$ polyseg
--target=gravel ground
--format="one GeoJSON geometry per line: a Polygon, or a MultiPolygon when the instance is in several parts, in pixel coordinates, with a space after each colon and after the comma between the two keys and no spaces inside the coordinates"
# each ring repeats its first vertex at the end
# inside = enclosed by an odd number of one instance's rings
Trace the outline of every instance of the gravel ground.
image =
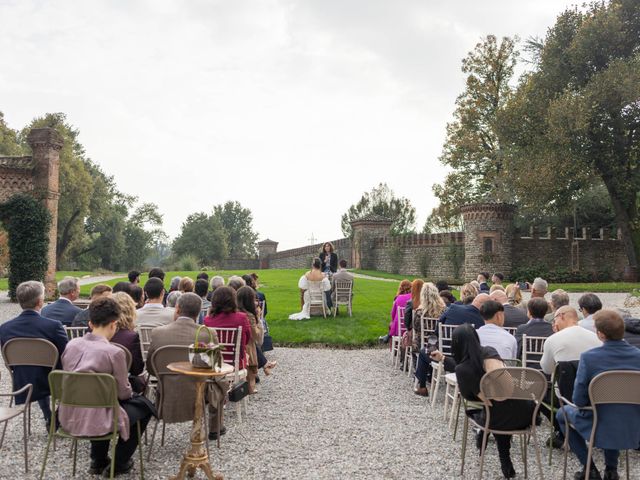
{"type": "MultiPolygon", "coordinates": [[[[427,405],[427,400],[413,395],[411,382],[402,372],[391,370],[386,349],[344,350],[279,348],[269,354],[280,363],[271,377],[262,377],[258,395],[250,397],[249,417],[239,424],[232,408],[224,414],[228,432],[223,438],[220,451],[212,445],[211,458],[213,465],[229,479],[414,479],[423,478],[442,479],[477,478],[477,456],[473,442],[468,447],[466,476],[459,476],[460,435],[455,442],[442,417],[442,400],[433,411],[427,405]]],[[[21,421],[11,421],[0,457],[0,479],[36,478],[43,456],[46,434],[39,409],[34,404],[32,434],[29,441],[31,474],[24,475],[21,442],[21,421]]],[[[157,438],[152,461],[145,463],[146,479],[165,479],[176,473],[182,453],[188,443],[189,424],[167,425],[165,446],[161,447],[157,438]]],[[[57,480],[71,477],[71,463],[68,457],[68,442],[60,441],[58,451],[51,455],[45,478],[57,480]]],[[[501,478],[495,445],[490,442],[484,479],[501,478]]],[[[562,479],[562,456],[555,450],[552,467],[544,466],[544,479],[562,479]]],[[[89,460],[88,443],[79,444],[78,478],[96,478],[86,474],[89,460]]],[[[0,321],[5,321],[20,310],[14,305],[0,301],[0,321]]],[[[514,443],[513,460],[519,479],[524,478],[519,449],[514,443]]],[[[6,371],[2,365],[0,391],[7,392],[10,388],[6,371]]],[[[529,452],[530,476],[535,479],[534,452],[531,445],[529,452]]],[[[538,435],[542,441],[549,435],[546,421],[538,435]]],[[[634,451],[631,456],[636,475],[640,456],[634,451]]],[[[137,467],[132,474],[117,478],[138,479],[137,467]]],[[[572,457],[569,466],[570,475],[578,466],[572,457]]]]}

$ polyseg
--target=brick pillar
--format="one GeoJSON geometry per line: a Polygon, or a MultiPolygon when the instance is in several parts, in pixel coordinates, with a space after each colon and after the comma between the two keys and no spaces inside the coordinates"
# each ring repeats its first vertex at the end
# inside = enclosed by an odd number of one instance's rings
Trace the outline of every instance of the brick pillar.
{"type": "Polygon", "coordinates": [[[352,232],[352,259],[351,264],[353,268],[360,269],[368,269],[373,270],[377,269],[375,254],[375,243],[377,238],[385,238],[389,236],[392,222],[390,219],[374,214],[369,214],[351,222],[352,232]]]}
{"type": "Polygon", "coordinates": [[[270,262],[269,262],[271,255],[275,254],[277,251],[278,242],[273,241],[269,239],[267,239],[257,243],[258,247],[258,253],[260,269],[266,269],[270,268],[270,262]]]}
{"type": "Polygon", "coordinates": [[[59,152],[63,145],[63,139],[57,131],[51,128],[32,129],[27,139],[32,151],[34,166],[33,178],[34,182],[34,194],[37,198],[41,199],[51,215],[51,225],[49,235],[48,266],[45,278],[46,297],[51,298],[55,295],[56,285],[55,275],[56,271],[57,231],[59,188],[59,152]]]}

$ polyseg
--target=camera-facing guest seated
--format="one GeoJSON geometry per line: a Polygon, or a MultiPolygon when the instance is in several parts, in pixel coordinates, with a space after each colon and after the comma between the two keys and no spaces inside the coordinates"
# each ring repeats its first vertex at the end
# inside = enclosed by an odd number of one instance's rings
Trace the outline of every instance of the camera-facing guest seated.
{"type": "MultiPolygon", "coordinates": [[[[45,291],[44,285],[40,282],[34,281],[29,281],[19,284],[16,290],[16,297],[22,309],[22,313],[13,319],[8,321],[0,326],[0,346],[15,338],[40,338],[49,341],[55,345],[60,358],[68,342],[68,338],[62,325],[59,321],[45,318],[40,313],[44,303],[45,291]]],[[[46,367],[32,366],[16,366],[13,370],[13,391],[19,390],[29,383],[33,384],[32,401],[37,401],[43,413],[47,427],[51,418],[50,399],[50,392],[48,378],[51,369],[46,367]]],[[[24,404],[27,395],[18,395],[16,399],[16,405],[24,404]]]]}
{"type": "Polygon", "coordinates": [[[602,303],[599,297],[591,292],[586,294],[582,295],[578,301],[580,312],[584,315],[584,319],[579,321],[579,326],[595,333],[596,331],[593,316],[596,312],[602,309],[602,303]]]}
{"type": "Polygon", "coordinates": [[[76,315],[83,310],[72,303],[80,297],[80,289],[77,278],[71,277],[66,277],[58,283],[59,298],[54,302],[44,306],[42,309],[42,316],[59,321],[65,326],[71,326],[76,315]]]}
{"type": "MultiPolygon", "coordinates": [[[[128,472],[134,467],[132,457],[138,445],[138,440],[136,423],[140,422],[141,432],[143,432],[151,416],[151,411],[144,402],[132,401],[133,392],[129,382],[125,352],[119,347],[109,342],[117,331],[117,322],[121,311],[113,298],[100,298],[89,304],[91,332],[69,342],[62,357],[62,366],[64,370],[72,372],[89,372],[110,374],[115,378],[120,404],[119,422],[118,426],[119,438],[115,451],[115,474],[123,474],[128,472]]],[[[113,430],[113,412],[108,409],[89,409],[61,405],[58,414],[60,426],[72,435],[89,437],[106,435],[113,430]]],[[[91,465],[88,473],[108,476],[110,461],[108,457],[109,449],[109,441],[91,441],[91,465]]]]}

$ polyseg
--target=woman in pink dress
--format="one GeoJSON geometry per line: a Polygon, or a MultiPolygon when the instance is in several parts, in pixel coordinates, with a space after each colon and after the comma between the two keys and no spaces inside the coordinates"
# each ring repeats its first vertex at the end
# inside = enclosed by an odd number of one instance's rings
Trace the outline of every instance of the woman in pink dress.
{"type": "Polygon", "coordinates": [[[389,326],[388,334],[383,336],[379,337],[380,342],[384,343],[388,343],[390,337],[393,336],[398,335],[398,308],[404,309],[407,303],[411,298],[411,282],[405,279],[401,281],[396,295],[394,301],[391,312],[391,322],[389,326]]]}

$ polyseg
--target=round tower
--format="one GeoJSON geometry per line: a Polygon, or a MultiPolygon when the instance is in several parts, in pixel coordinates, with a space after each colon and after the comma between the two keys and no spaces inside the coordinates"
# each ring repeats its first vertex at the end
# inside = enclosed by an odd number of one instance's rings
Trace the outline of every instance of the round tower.
{"type": "Polygon", "coordinates": [[[260,264],[260,269],[269,269],[269,258],[277,252],[278,242],[268,239],[266,239],[257,243],[258,249],[258,256],[260,264]]]}
{"type": "Polygon", "coordinates": [[[464,222],[465,244],[465,269],[464,278],[468,281],[476,279],[479,272],[484,271],[491,273],[502,272],[507,278],[510,274],[512,265],[513,221],[515,206],[511,204],[501,203],[478,203],[462,206],[461,211],[464,222]]]}

